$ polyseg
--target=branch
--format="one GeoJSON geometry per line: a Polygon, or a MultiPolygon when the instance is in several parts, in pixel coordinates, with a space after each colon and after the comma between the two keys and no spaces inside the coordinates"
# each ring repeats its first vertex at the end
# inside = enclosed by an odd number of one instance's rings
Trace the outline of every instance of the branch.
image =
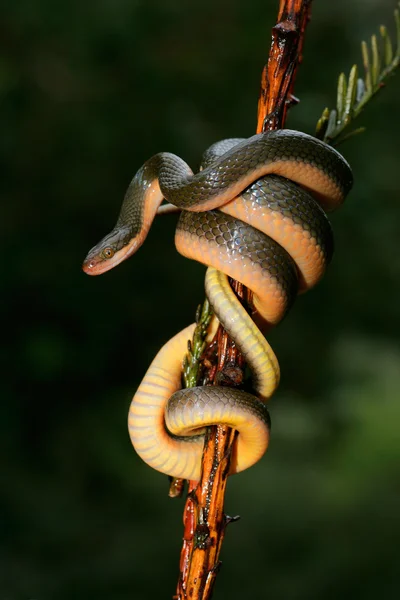
{"type": "MultiPolygon", "coordinates": [[[[229,469],[231,451],[236,437],[235,430],[219,425],[208,428],[205,439],[200,482],[189,482],[189,490],[184,511],[184,538],[180,564],[180,573],[175,600],[208,600],[211,596],[216,576],[220,566],[219,555],[227,523],[237,519],[224,516],[224,498],[229,469]]],[[[311,0],[281,0],[277,22],[272,31],[272,41],[267,64],[263,70],[258,108],[257,133],[283,127],[288,107],[297,102],[292,93],[297,69],[301,58],[305,29],[309,19],[311,0]]],[[[234,343],[220,325],[213,341],[204,350],[202,384],[232,385],[239,386],[244,377],[244,360],[234,343]]],[[[194,355],[204,343],[205,335],[200,319],[196,338],[190,346],[185,369],[186,377],[191,371],[190,365],[198,365],[194,355]]],[[[237,295],[247,309],[251,306],[251,292],[238,282],[232,280],[232,286],[237,295]]],[[[173,496],[182,489],[179,481],[174,480],[171,488],[173,496]]],[[[190,385],[202,375],[197,371],[190,385]]],[[[203,308],[202,317],[207,313],[207,308],[203,308]]]]}
{"type": "Polygon", "coordinates": [[[348,79],[342,72],[338,80],[336,109],[332,110],[325,108],[316,126],[316,136],[327,143],[337,145],[352,136],[365,131],[364,127],[356,129],[343,136],[344,130],[360,115],[365,106],[380,90],[384,88],[388,79],[400,65],[400,21],[399,8],[395,9],[394,15],[396,30],[396,50],[393,54],[393,44],[390,36],[385,26],[380,26],[380,39],[375,35],[371,36],[370,49],[364,40],[361,44],[361,49],[364,72],[364,78],[358,76],[358,68],[356,64],[351,68],[348,79]]]}

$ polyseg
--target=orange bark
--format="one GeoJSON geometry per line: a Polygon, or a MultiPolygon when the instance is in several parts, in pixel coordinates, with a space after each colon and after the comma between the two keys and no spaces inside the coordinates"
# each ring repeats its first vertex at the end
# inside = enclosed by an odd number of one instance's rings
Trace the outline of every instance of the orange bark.
{"type": "MultiPolygon", "coordinates": [[[[189,490],[183,515],[184,529],[183,544],[180,562],[180,572],[175,600],[209,600],[220,565],[219,555],[227,525],[232,519],[224,514],[224,498],[228,475],[231,450],[237,434],[227,426],[211,426],[206,435],[202,464],[202,474],[199,482],[189,482],[189,490]]],[[[296,71],[301,59],[305,29],[309,19],[311,0],[281,0],[276,24],[272,30],[272,40],[268,61],[262,73],[260,98],[258,104],[257,133],[283,127],[288,107],[297,102],[292,93],[296,71]]],[[[244,364],[243,358],[234,343],[220,326],[215,339],[206,351],[207,363],[212,365],[208,370],[204,383],[238,385],[242,381],[244,364]]],[[[251,306],[251,292],[238,282],[232,280],[232,287],[246,307],[251,306]]]]}

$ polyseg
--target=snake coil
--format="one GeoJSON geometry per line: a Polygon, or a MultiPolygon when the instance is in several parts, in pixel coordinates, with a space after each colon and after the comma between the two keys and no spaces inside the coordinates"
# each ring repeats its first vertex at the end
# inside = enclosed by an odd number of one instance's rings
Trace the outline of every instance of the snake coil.
{"type": "Polygon", "coordinates": [[[323,209],[330,210],[341,204],[352,185],[352,175],[349,165],[337,151],[311,136],[291,130],[279,130],[254,136],[246,140],[225,140],[210,147],[203,156],[202,170],[194,175],[186,163],[174,154],[162,153],[153,156],[137,172],[128,189],[115,228],[87,254],[83,267],[86,273],[96,275],[109,270],[133,254],[144,241],[164,198],[181,212],[174,241],[179,252],[208,266],[205,282],[206,293],[215,314],[243,354],[252,371],[255,395],[227,387],[205,386],[180,390],[182,359],[194,330],[194,324],[181,331],[161,349],[151,364],[131,403],[128,420],[130,437],[137,452],[152,467],[171,476],[195,480],[199,479],[204,430],[207,425],[223,423],[239,431],[231,463],[231,474],[246,469],[261,458],[268,446],[270,421],[265,403],[279,384],[279,365],[274,353],[262,333],[284,317],[298,293],[306,291],[320,280],[332,256],[333,240],[331,228],[323,209]],[[251,318],[234,295],[228,281],[228,276],[238,280],[253,291],[255,320],[251,318]]]}

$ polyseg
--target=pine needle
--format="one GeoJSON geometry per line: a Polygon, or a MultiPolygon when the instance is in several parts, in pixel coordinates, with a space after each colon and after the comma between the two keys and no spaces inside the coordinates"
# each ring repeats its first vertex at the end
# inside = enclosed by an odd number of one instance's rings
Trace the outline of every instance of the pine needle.
{"type": "Polygon", "coordinates": [[[361,41],[361,52],[364,71],[364,77],[359,77],[357,65],[352,66],[347,80],[345,73],[341,73],[338,80],[336,105],[336,109],[325,108],[316,125],[316,137],[329,144],[336,145],[349,138],[365,130],[365,128],[361,127],[343,135],[344,131],[353,120],[358,117],[366,105],[385,85],[388,79],[400,65],[400,2],[394,12],[394,16],[396,31],[396,51],[393,53],[393,42],[385,26],[381,25],[379,29],[379,35],[371,35],[370,45],[365,41],[361,41]]]}

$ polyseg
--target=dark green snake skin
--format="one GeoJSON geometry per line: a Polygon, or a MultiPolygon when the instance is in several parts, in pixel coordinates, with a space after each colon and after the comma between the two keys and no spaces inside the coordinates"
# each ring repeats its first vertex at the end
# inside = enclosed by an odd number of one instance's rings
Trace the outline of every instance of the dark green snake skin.
{"type": "Polygon", "coordinates": [[[322,248],[328,263],[331,260],[334,246],[332,229],[324,211],[311,195],[295,183],[285,178],[274,175],[270,175],[258,180],[240,195],[249,204],[255,204],[261,207],[266,207],[271,211],[275,211],[291,220],[294,224],[298,224],[314,238],[317,244],[322,248]]]}
{"type": "Polygon", "coordinates": [[[342,191],[345,196],[352,186],[352,177],[350,168],[338,152],[317,139],[300,132],[288,130],[278,130],[263,134],[258,134],[240,143],[224,154],[216,163],[212,164],[193,176],[185,162],[173,155],[165,153],[154,157],[161,190],[167,200],[179,208],[188,209],[194,206],[199,207],[211,198],[220,194],[254,170],[276,161],[299,162],[312,165],[323,172],[328,173],[330,177],[342,191]]]}
{"type": "Polygon", "coordinates": [[[250,261],[255,272],[259,271],[262,277],[274,279],[276,283],[287,298],[286,313],[297,295],[297,270],[294,262],[288,253],[277,243],[268,236],[258,230],[231,216],[218,211],[208,211],[204,213],[197,213],[182,211],[177,226],[177,234],[181,231],[192,237],[193,241],[204,239],[211,245],[221,250],[226,254],[227,262],[238,261],[250,261]]]}
{"type": "MultiPolygon", "coordinates": [[[[210,424],[215,423],[215,415],[212,411],[212,407],[217,407],[221,411],[221,403],[224,407],[224,414],[229,415],[230,409],[233,414],[238,402],[238,390],[227,387],[215,386],[202,386],[199,394],[199,388],[189,388],[180,390],[172,395],[167,404],[165,414],[166,424],[169,429],[173,420],[176,428],[180,426],[176,420],[176,415],[179,415],[179,420],[185,422],[195,422],[199,420],[195,415],[200,415],[201,419],[210,415],[210,424]]],[[[244,409],[265,423],[270,430],[271,424],[270,416],[266,404],[258,400],[252,394],[242,391],[240,393],[240,401],[244,409]]],[[[191,434],[183,438],[190,443],[196,437],[191,434]]]]}
{"type": "MultiPolygon", "coordinates": [[[[263,134],[259,134],[245,140],[239,139],[224,140],[210,147],[203,156],[203,170],[194,175],[187,163],[177,156],[169,153],[159,153],[148,160],[138,171],[130,184],[125,196],[116,225],[113,230],[98,243],[89,253],[85,262],[97,257],[106,246],[111,247],[115,253],[128,244],[141,231],[144,211],[144,192],[157,178],[164,197],[176,207],[186,210],[201,210],[201,206],[224,193],[229,194],[229,189],[263,165],[267,165],[276,161],[309,164],[328,174],[345,196],[351,187],[353,179],[350,167],[338,152],[324,143],[306,134],[290,130],[278,130],[263,134]]],[[[305,226],[313,228],[313,217],[305,206],[284,205],[277,198],[278,193],[276,188],[273,192],[277,209],[291,212],[297,218],[303,213],[305,226]]],[[[248,197],[258,198],[259,203],[267,193],[260,191],[262,184],[258,183],[256,188],[251,186],[246,193],[248,197]]],[[[321,230],[321,239],[325,237],[325,233],[321,230]]],[[[241,192],[247,187],[243,184],[241,192]]],[[[281,196],[286,195],[281,190],[281,196]]]]}

